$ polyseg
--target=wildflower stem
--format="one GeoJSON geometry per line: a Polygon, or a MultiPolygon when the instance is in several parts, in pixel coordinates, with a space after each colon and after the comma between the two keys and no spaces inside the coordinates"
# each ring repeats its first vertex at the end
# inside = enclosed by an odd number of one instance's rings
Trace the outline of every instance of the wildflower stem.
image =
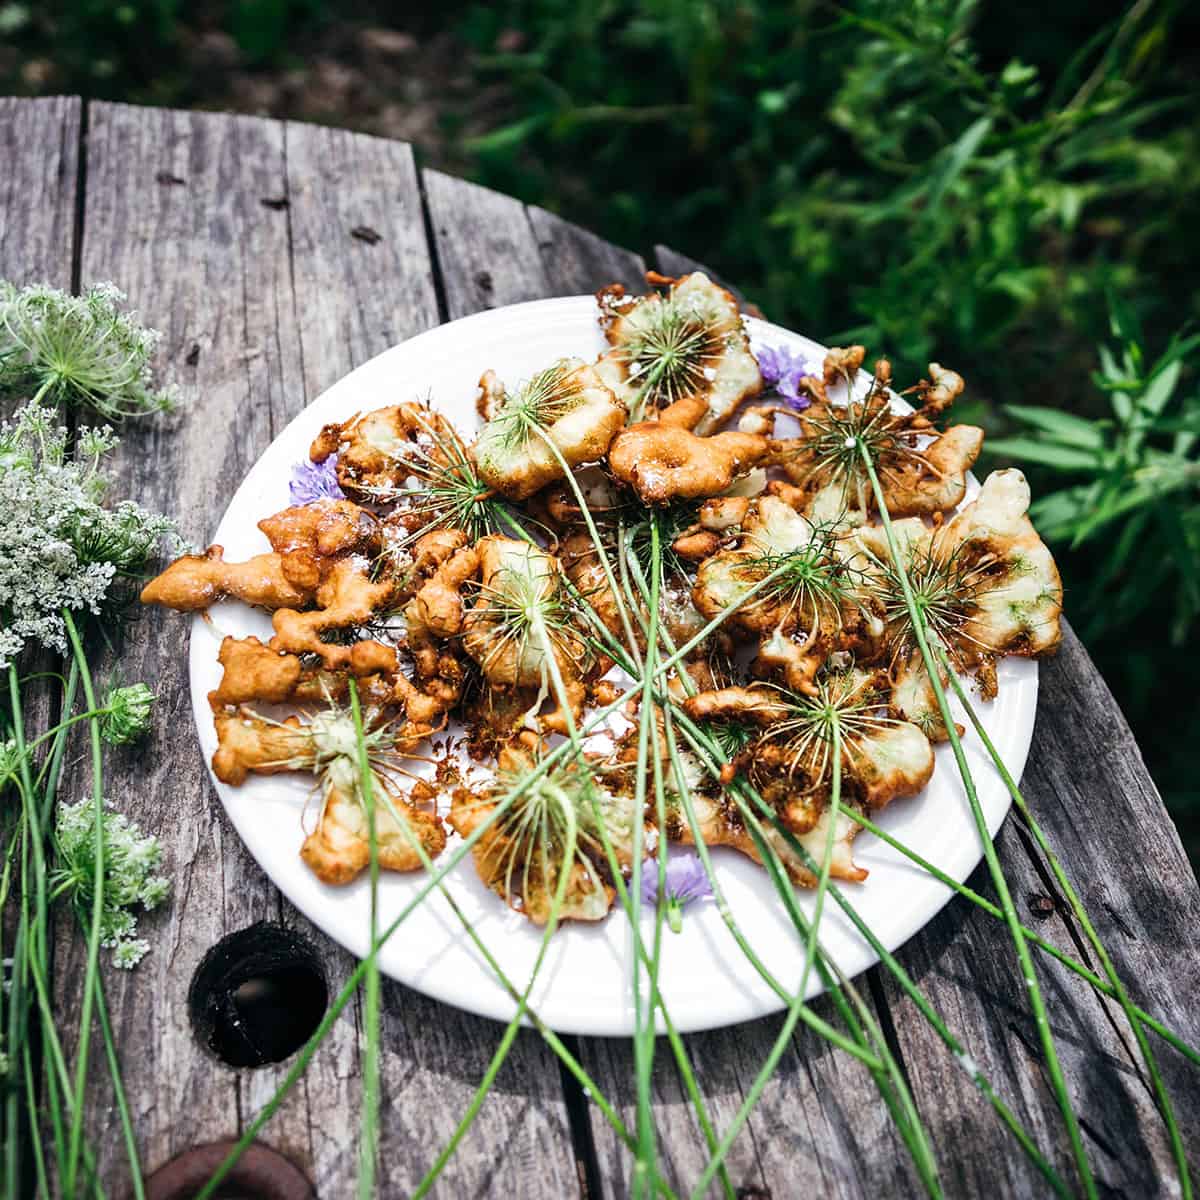
{"type": "Polygon", "coordinates": [[[892,559],[901,585],[913,632],[938,703],[941,716],[949,736],[963,786],[978,831],[989,872],[997,893],[1024,978],[1050,1081],[1063,1117],[1076,1165],[1085,1194],[1092,1200],[1097,1196],[1095,1181],[1083,1146],[1077,1119],[1072,1106],[1032,960],[999,859],[992,841],[940,675],[939,664],[935,661],[926,637],[924,615],[916,601],[871,454],[861,439],[858,446],[874,494],[892,559]]]}
{"type": "MultiPolygon", "coordinates": [[[[73,1195],[82,1143],[85,1093],[93,1007],[97,983],[104,900],[103,762],[98,718],[93,717],[89,720],[95,829],[95,852],[91,922],[75,1066],[74,1100],[64,1184],[65,1195],[73,1195]]],[[[69,609],[63,609],[63,616],[88,708],[94,711],[97,707],[90,671],[79,634],[69,609]]]]}
{"type": "Polygon", "coordinates": [[[1179,1176],[1183,1200],[1191,1200],[1193,1190],[1185,1151],[1174,1111],[1154,1054],[1146,1038],[1142,1023],[1107,951],[1063,867],[994,744],[985,729],[950,663],[943,646],[935,642],[937,656],[945,668],[952,687],[1005,784],[1020,815],[1045,857],[1056,880],[1101,964],[1112,990],[1131,1028],[1150,1077],[1157,1103],[1166,1125],[1179,1176]]]}
{"type": "MultiPolygon", "coordinates": [[[[372,957],[367,968],[364,987],[364,1016],[366,1047],[363,1069],[363,1105],[359,1153],[358,1196],[363,1200],[370,1200],[374,1196],[379,1140],[380,1078],[380,978],[378,960],[372,957]]],[[[357,744],[360,794],[366,809],[369,847],[370,943],[374,944],[378,935],[378,898],[379,868],[376,801],[373,776],[363,729],[360,701],[356,682],[352,677],[349,681],[349,696],[357,744]]]]}
{"type": "MultiPolygon", "coordinates": [[[[956,880],[924,857],[897,839],[865,814],[855,814],[857,823],[949,888],[997,919],[1004,920],[1002,909],[966,885],[956,880]]],[[[1100,977],[1024,924],[1022,929],[1028,940],[1105,995],[1115,998],[1116,993],[1112,983],[1100,977]]],[[[1144,1010],[1133,1004],[1132,1008],[1139,1021],[1154,1032],[1193,1063],[1200,1067],[1200,1051],[1193,1047],[1144,1010]]]]}

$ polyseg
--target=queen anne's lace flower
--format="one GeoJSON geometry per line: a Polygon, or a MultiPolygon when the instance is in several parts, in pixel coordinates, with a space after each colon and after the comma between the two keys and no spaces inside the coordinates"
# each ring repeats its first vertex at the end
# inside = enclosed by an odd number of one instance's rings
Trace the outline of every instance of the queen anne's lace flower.
{"type": "MultiPolygon", "coordinates": [[[[131,909],[137,905],[148,912],[162,902],[170,887],[165,877],[154,873],[161,862],[161,848],[156,838],[142,835],[138,827],[113,808],[106,800],[103,815],[104,856],[101,945],[112,949],[115,966],[132,969],[149,949],[149,942],[137,936],[137,917],[131,909]]],[[[56,827],[59,867],[53,878],[55,889],[69,895],[87,922],[94,902],[95,876],[95,801],[87,797],[75,804],[60,806],[56,827]]]]}
{"type": "Polygon", "coordinates": [[[178,399],[174,388],[153,389],[150,362],[162,335],[137,323],[136,314],[119,311],[126,296],[111,284],[96,285],[78,297],[44,285],[33,285],[19,290],[0,280],[0,390],[27,394],[68,407],[89,406],[111,420],[172,408],[178,399]]]}
{"type": "Polygon", "coordinates": [[[109,508],[102,504],[107,481],[99,469],[100,460],[116,443],[109,429],[80,429],[76,440],[82,459],[67,455],[67,431],[56,424],[54,411],[33,402],[17,412],[12,422],[0,422],[0,669],[5,667],[31,641],[64,654],[68,650],[61,610],[100,612],[116,577],[140,570],[155,552],[164,536],[174,533],[174,523],[127,500],[109,508]]]}

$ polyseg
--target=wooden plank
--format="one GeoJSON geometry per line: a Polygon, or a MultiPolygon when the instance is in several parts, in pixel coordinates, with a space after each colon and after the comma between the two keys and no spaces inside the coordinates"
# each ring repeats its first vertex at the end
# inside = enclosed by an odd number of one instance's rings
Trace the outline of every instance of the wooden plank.
{"type": "MultiPolygon", "coordinates": [[[[165,360],[192,402],[172,421],[130,429],[118,463],[123,486],[145,502],[179,515],[185,535],[205,543],[231,491],[277,429],[323,386],[375,351],[430,324],[436,317],[429,260],[420,254],[420,209],[411,154],[405,146],[258,119],[97,105],[92,111],[83,278],[115,277],[128,287],[143,313],[166,330],[165,360]],[[380,240],[350,234],[359,225],[374,229],[380,240]]],[[[109,773],[124,810],[163,840],[167,873],[176,881],[172,904],[146,922],[155,949],[135,973],[106,976],[125,1076],[148,1170],[195,1143],[238,1133],[269,1095],[283,1070],[237,1071],[216,1061],[196,1044],[188,1024],[186,994],[196,963],[219,936],[262,919],[282,919],[314,937],[332,990],[338,990],[352,963],[288,907],[248,856],[212,793],[195,741],[186,690],[186,624],[176,615],[152,610],[117,642],[115,655],[127,677],[152,679],[159,697],[152,740],[127,754],[110,757],[109,773]]],[[[495,1044],[498,1027],[435,1005],[398,986],[385,987],[384,1140],[380,1185],[386,1195],[407,1193],[454,1128],[495,1044]]],[[[561,1196],[575,1177],[557,1075],[539,1042],[526,1059],[527,1037],[436,1192],[448,1196],[484,1194],[493,1186],[544,1196],[561,1196]]],[[[358,1013],[348,1009],[264,1137],[305,1169],[323,1197],[352,1194],[359,1119],[358,1013]]],[[[106,1088],[96,1079],[88,1100],[105,1183],[119,1195],[126,1182],[106,1088]]],[[[77,1012],[83,946],[76,939],[62,957],[59,991],[63,1013],[77,1012]]]]}
{"type": "MultiPolygon", "coordinates": [[[[0,98],[0,160],[7,166],[0,184],[0,277],[20,286],[39,281],[68,291],[71,287],[75,244],[75,219],[81,103],[77,98],[59,97],[35,100],[0,98]]],[[[30,739],[50,728],[61,706],[61,688],[48,676],[23,687],[22,696],[26,734],[30,739]]],[[[56,654],[33,648],[24,652],[17,666],[23,676],[60,671],[62,659],[56,654]]],[[[0,914],[4,956],[10,955],[19,918],[18,897],[14,892],[0,914]]],[[[10,416],[28,397],[0,398],[0,418],[10,416]]],[[[22,1108],[18,1136],[30,1162],[25,1113],[22,1108]]],[[[6,802],[13,803],[12,793],[6,793],[6,802]]]]}
{"type": "MultiPolygon", "coordinates": [[[[1060,655],[1042,665],[1037,727],[1022,790],[1068,871],[1133,998],[1193,1044],[1200,1043],[1200,1014],[1192,1000],[1200,987],[1200,894],[1175,832],[1118,707],[1075,635],[1068,629],[1060,655]]],[[[1060,1117],[1049,1089],[1020,974],[1003,927],[977,910],[955,903],[903,949],[902,958],[940,1012],[968,1039],[971,1054],[1068,1180],[1071,1161],[1060,1117]]],[[[1094,1169],[1103,1187],[1125,1194],[1173,1194],[1169,1183],[1174,1171],[1166,1135],[1120,1009],[1044,955],[1037,966],[1063,1066],[1094,1169]]],[[[1013,1195],[1039,1190],[1037,1177],[987,1110],[969,1081],[890,982],[885,980],[901,1047],[935,1143],[950,1146],[969,1127],[973,1152],[951,1158],[946,1183],[951,1194],[973,1194],[988,1186],[1013,1195]]],[[[1024,921],[1079,958],[1083,938],[1061,903],[1052,918],[1040,917],[1031,900],[1056,892],[1036,866],[1029,842],[1011,817],[997,840],[1003,866],[1024,921]]],[[[1152,1036],[1188,1146],[1200,1146],[1200,1096],[1194,1068],[1152,1036]]],[[[990,892],[982,870],[973,885],[990,892]]]]}
{"type": "Polygon", "coordinates": [[[449,319],[504,305],[553,295],[542,264],[526,210],[518,201],[467,181],[426,169],[422,176],[447,312],[449,319]]]}
{"type": "MultiPolygon", "coordinates": [[[[438,322],[439,312],[412,149],[402,143],[306,125],[288,124],[286,140],[294,285],[308,401],[363,360],[438,322]]],[[[379,1184],[382,1195],[407,1195],[413,1190],[463,1114],[500,1036],[501,1025],[437,1003],[390,980],[385,985],[381,1084],[385,1102],[379,1184]]],[[[448,1196],[483,1196],[498,1191],[559,1197],[575,1184],[575,1168],[557,1066],[535,1033],[521,1033],[489,1099],[433,1194],[448,1196]]],[[[350,1095],[341,1103],[325,1092],[325,1078],[309,1081],[306,1108],[295,1113],[323,1144],[316,1177],[319,1195],[341,1195],[350,1185],[358,1106],[358,1078],[350,1079],[350,1095]]],[[[321,939],[343,966],[330,974],[343,979],[350,964],[349,955],[321,939]]],[[[287,919],[304,924],[294,911],[287,919]]]]}
{"type": "Polygon", "coordinates": [[[645,291],[645,265],[641,256],[612,244],[585,229],[541,208],[530,206],[527,212],[537,243],[544,272],[552,294],[569,294],[582,291],[594,291],[611,283],[620,283],[635,294],[645,291]]]}
{"type": "Polygon", "coordinates": [[[77,97],[30,99],[0,97],[0,161],[6,165],[0,180],[0,276],[18,285],[41,281],[66,290],[71,285],[76,199],[77,167],[81,105],[77,97]]]}

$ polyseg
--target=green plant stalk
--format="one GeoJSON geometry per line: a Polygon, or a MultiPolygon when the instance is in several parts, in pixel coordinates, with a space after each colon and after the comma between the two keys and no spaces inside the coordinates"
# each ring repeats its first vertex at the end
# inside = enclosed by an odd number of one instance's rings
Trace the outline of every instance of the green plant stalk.
{"type": "Polygon", "coordinates": [[[986,822],[936,663],[926,637],[923,613],[916,601],[897,541],[873,461],[866,446],[860,441],[859,448],[881,517],[890,553],[900,581],[913,631],[949,737],[965,792],[978,830],[987,864],[1024,977],[1051,1084],[1066,1127],[1076,1165],[1085,1194],[1092,1200],[1097,1196],[1096,1184],[1083,1146],[1077,1119],[1072,1107],[1034,967],[996,851],[988,832],[986,822]]]}
{"type": "Polygon", "coordinates": [[[145,1192],[137,1144],[122,1078],[101,978],[96,976],[96,1006],[118,1111],[135,1200],[145,1200],[145,1192]]]}
{"type": "MultiPolygon", "coordinates": [[[[94,717],[89,721],[96,831],[93,902],[75,1068],[74,1100],[64,1184],[65,1193],[73,1196],[83,1136],[84,1106],[92,1016],[99,962],[104,881],[103,778],[102,749],[98,721],[94,717]]],[[[63,617],[75,660],[79,667],[80,677],[88,708],[93,710],[97,708],[90,672],[76,626],[69,610],[63,609],[63,617]]]]}
{"type": "MultiPolygon", "coordinates": [[[[866,1040],[863,1028],[843,993],[848,993],[871,1034],[878,1053],[875,1062],[866,1063],[907,1147],[926,1188],[932,1195],[940,1194],[936,1165],[908,1087],[875,1021],[848,980],[836,985],[825,968],[823,955],[816,960],[824,983],[844,1019],[860,1040],[866,1040]]],[[[733,790],[734,796],[764,865],[793,922],[803,937],[808,922],[799,908],[788,876],[775,848],[766,838],[760,825],[738,791],[733,790]]],[[[717,748],[684,714],[679,714],[685,734],[708,771],[717,779],[721,775],[717,748]]],[[[815,873],[818,867],[804,851],[805,864],[815,873]]],[[[691,809],[690,798],[685,798],[685,805],[691,809]]]]}
{"type": "MultiPolygon", "coordinates": [[[[521,994],[517,1007],[469,1105],[454,1133],[414,1192],[411,1200],[419,1200],[426,1195],[474,1120],[516,1038],[526,1011],[529,996],[539,974],[552,936],[556,929],[570,876],[569,870],[560,870],[546,926],[527,986],[521,994]]],[[[577,835],[577,822],[572,806],[563,806],[568,828],[565,861],[569,865],[574,859],[577,835]]]]}
{"type": "MultiPolygon", "coordinates": [[[[475,1118],[514,1042],[528,1008],[528,1001],[558,922],[570,875],[569,870],[561,870],[559,875],[547,924],[527,986],[518,998],[517,1008],[467,1110],[449,1141],[414,1193],[413,1200],[418,1200],[428,1192],[475,1118]]],[[[539,609],[532,625],[552,678],[556,699],[567,718],[569,745],[577,759],[581,757],[582,749],[555,656],[554,646],[539,609]]],[[[564,858],[566,864],[573,863],[577,841],[576,817],[572,805],[566,804],[562,807],[567,817],[568,835],[564,858]]],[[[456,904],[455,911],[464,921],[476,944],[482,944],[456,904]]],[[[421,848],[417,850],[424,861],[428,857],[421,848]]],[[[419,840],[410,836],[412,843],[419,848],[419,840]]],[[[502,972],[498,972],[503,982],[508,983],[502,972]]],[[[547,850],[543,844],[543,858],[547,850]]],[[[365,742],[362,752],[365,758],[365,742]]]]}
{"type": "Polygon", "coordinates": [[[952,687],[1005,784],[1019,813],[1046,858],[1053,874],[1098,958],[1132,1031],[1150,1076],[1157,1103],[1167,1128],[1179,1176],[1183,1200],[1191,1200],[1193,1192],[1186,1153],[1171,1101],[1140,1019],[1107,951],[1071,882],[998,751],[988,735],[950,663],[943,646],[937,644],[937,653],[948,674],[952,687]]]}
{"type": "MultiPolygon", "coordinates": [[[[429,863],[430,877],[387,928],[355,968],[314,1032],[299,1053],[280,1086],[249,1124],[236,1144],[196,1196],[194,1200],[211,1200],[216,1190],[303,1074],[320,1045],[356,991],[371,961],[401,925],[471,850],[481,837],[501,815],[567,754],[571,744],[564,742],[543,758],[497,806],[495,811],[455,848],[444,865],[436,870],[429,863]]],[[[616,1112],[556,1035],[530,1009],[529,1018],[576,1078],[600,1100],[602,1109],[627,1144],[633,1145],[633,1139],[624,1128],[616,1112]]],[[[628,691],[595,712],[585,724],[581,734],[587,735],[627,701],[628,691]]],[[[475,941],[498,974],[499,968],[482,943],[475,941]]],[[[465,917],[460,917],[470,932],[471,928],[465,917]]],[[[508,985],[515,999],[515,989],[508,985]]]]}
{"type": "MultiPolygon", "coordinates": [[[[676,777],[676,786],[685,809],[696,850],[705,869],[719,913],[741,951],[760,976],[786,1005],[791,1004],[792,994],[773,975],[754,951],[733,916],[712,865],[707,846],[699,833],[699,826],[674,737],[671,704],[660,693],[655,699],[663,705],[665,734],[676,777]]],[[[848,1038],[806,1006],[801,1015],[802,1020],[819,1035],[858,1059],[871,1070],[883,1069],[882,1061],[863,1046],[848,1038]]],[[[695,690],[685,670],[678,676],[687,690],[695,690]]],[[[817,960],[827,986],[833,987],[831,978],[817,960]]],[[[669,631],[660,627],[660,636],[670,645],[669,631]]],[[[806,926],[799,931],[804,937],[806,926]]]]}
{"type": "MultiPolygon", "coordinates": [[[[22,1048],[22,1059],[27,1109],[30,1114],[36,1114],[38,1110],[32,1056],[27,1042],[22,1048]]],[[[50,1195],[44,1158],[40,1138],[34,1135],[31,1139],[35,1168],[37,1195],[46,1197],[50,1195]]],[[[15,1189],[7,1194],[13,1196],[18,1195],[15,1189]]]]}
{"type": "Polygon", "coordinates": [[[692,1192],[692,1200],[701,1200],[717,1168],[721,1165],[760,1097],[793,1033],[805,1001],[810,972],[817,953],[817,937],[821,920],[824,892],[828,884],[834,841],[833,835],[840,806],[841,777],[840,764],[841,747],[839,727],[835,717],[833,729],[833,771],[831,797],[831,818],[822,865],[814,917],[809,926],[805,952],[806,957],[801,979],[780,1032],[743,1102],[692,1192]]]}
{"type": "MultiPolygon", "coordinates": [[[[1003,921],[1003,912],[998,906],[966,885],[956,880],[918,853],[905,845],[864,814],[856,814],[855,820],[867,830],[939,881],[992,916],[1003,921]]],[[[1110,982],[1097,975],[1027,926],[1022,925],[1026,938],[1044,952],[1048,954],[1106,996],[1116,998],[1115,990],[1110,982]]],[[[1134,1005],[1133,1010],[1142,1023],[1196,1065],[1200,1067],[1200,1051],[1194,1048],[1143,1009],[1134,1005]]]]}
{"type": "MultiPolygon", "coordinates": [[[[361,1200],[371,1200],[375,1193],[379,1143],[380,1077],[380,1029],[381,1021],[379,960],[372,958],[367,970],[364,987],[364,1016],[366,1043],[362,1087],[363,1105],[359,1152],[358,1194],[361,1200]]],[[[356,737],[361,792],[367,813],[369,854],[370,924],[369,943],[374,944],[378,936],[378,897],[379,869],[376,802],[363,728],[360,702],[356,681],[352,677],[349,683],[349,696],[356,737]]]]}
{"type": "MultiPolygon", "coordinates": [[[[834,888],[835,898],[886,965],[892,969],[901,984],[917,1004],[919,1009],[955,1054],[962,1057],[964,1051],[908,976],[861,919],[840,890],[834,888]]],[[[995,1093],[986,1077],[977,1068],[973,1073],[974,1080],[1028,1154],[1060,1195],[1069,1195],[1067,1189],[1024,1129],[995,1093]]],[[[818,868],[805,849],[752,788],[747,788],[749,793],[763,813],[815,873],[818,868]]],[[[714,759],[705,756],[704,748],[711,757],[715,749],[707,739],[703,749],[699,741],[703,736],[702,731],[681,711],[679,717],[691,741],[710,773],[718,774],[719,768],[713,765],[714,759]]],[[[693,835],[714,889],[714,893],[720,900],[720,890],[707,859],[707,852],[697,836],[694,815],[689,814],[693,835]]],[[[666,729],[669,745],[673,747],[672,708],[669,697],[665,707],[666,729]]],[[[688,694],[695,694],[695,688],[686,672],[681,672],[679,677],[688,694]]],[[[688,791],[679,774],[679,793],[686,798],[688,791]]],[[[775,986],[776,993],[787,1003],[790,999],[781,987],[775,986]]],[[[639,578],[638,582],[644,598],[647,592],[644,581],[639,578]]],[[[663,636],[667,646],[671,646],[670,634],[663,629],[663,636]]],[[[884,1083],[880,1083],[881,1092],[891,1105],[884,1083]]],[[[790,890],[784,894],[786,905],[791,895],[790,890]]],[[[760,972],[767,978],[765,967],[759,967],[760,972]]],[[[902,1122],[899,1114],[895,1114],[898,1126],[902,1122]]],[[[743,946],[745,952],[752,956],[748,948],[743,946]]]]}
{"type": "MultiPolygon", "coordinates": [[[[671,1030],[670,1018],[658,987],[663,928],[666,910],[666,856],[662,832],[666,827],[666,804],[661,759],[656,747],[654,758],[655,807],[659,841],[656,849],[657,883],[654,939],[649,973],[652,1007],[657,998],[667,1029],[671,1030]]],[[[654,565],[648,603],[647,653],[644,674],[649,677],[651,666],[657,658],[660,623],[657,599],[662,587],[661,533],[656,515],[651,516],[651,559],[654,565]]],[[[693,1108],[711,1154],[717,1154],[715,1134],[699,1095],[686,1052],[680,1043],[675,1053],[693,1108]]],[[[640,928],[641,890],[639,886],[634,892],[636,899],[627,909],[635,941],[641,946],[640,928]]],[[[731,1199],[734,1194],[732,1182],[722,1160],[720,1164],[722,1190],[731,1199]]],[[[621,567],[625,569],[631,556],[623,538],[619,542],[621,567]]],[[[653,727],[653,710],[647,711],[644,704],[638,715],[649,727],[653,727]]],[[[648,1021],[652,1039],[654,1017],[652,1008],[648,1021]]],[[[637,611],[636,601],[630,589],[629,598],[631,607],[637,611]]],[[[670,1039],[674,1050],[678,1037],[670,1039]]],[[[604,824],[602,817],[597,825],[603,830],[604,824]]],[[[640,856],[635,847],[635,860],[640,861],[640,856]]],[[[614,878],[620,878],[619,870],[614,873],[614,878]]],[[[607,848],[607,833],[603,838],[607,848]]]]}
{"type": "MultiPolygon", "coordinates": [[[[911,1000],[959,1062],[964,1060],[965,1050],[908,973],[890,951],[883,945],[840,888],[833,886],[830,890],[835,900],[911,1000]]],[[[988,1100],[1034,1164],[1059,1196],[1070,1197],[1070,1191],[1009,1108],[1000,1098],[983,1072],[977,1066],[971,1073],[973,1081],[988,1100]]],[[[808,852],[753,788],[746,787],[746,794],[811,871],[817,867],[808,852]]],[[[995,914],[1003,916],[998,907],[995,914]]]]}
{"type": "MultiPolygon", "coordinates": [[[[638,1145],[631,1189],[634,1200],[652,1190],[657,1172],[657,1158],[651,1090],[651,1076],[654,1053],[654,1024],[652,1010],[643,1016],[641,990],[641,961],[636,959],[632,973],[635,1011],[634,1059],[637,1090],[637,1119],[638,1145]]],[[[648,620],[650,628],[645,654],[639,720],[635,785],[635,814],[645,813],[646,804],[646,774],[650,741],[654,725],[653,676],[657,657],[658,592],[657,573],[652,579],[648,620]]],[[[643,822],[635,819],[630,887],[633,898],[634,920],[640,926],[642,896],[643,822]]],[[[660,942],[657,930],[649,975],[655,986],[660,942]]],[[[652,557],[657,558],[658,522],[651,520],[652,557]]],[[[656,791],[661,792],[661,779],[656,777],[656,791]]],[[[663,864],[659,857],[660,881],[663,864]]]]}

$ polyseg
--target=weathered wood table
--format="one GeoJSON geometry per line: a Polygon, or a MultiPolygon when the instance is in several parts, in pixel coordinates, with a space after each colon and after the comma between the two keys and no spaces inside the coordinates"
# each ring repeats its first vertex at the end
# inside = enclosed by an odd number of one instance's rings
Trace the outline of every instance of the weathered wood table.
{"type": "MultiPolygon", "coordinates": [[[[164,338],[163,366],[189,398],[178,416],[128,427],[118,459],[123,491],[179,519],[185,536],[204,545],[235,486],[279,428],[330,384],[372,355],[439,322],[509,302],[590,291],[612,279],[639,286],[644,260],[548,213],[417,165],[407,144],[266,119],[48,100],[0,100],[0,276],[71,287],[112,278],[164,338]]],[[[232,1069],[198,1043],[188,1019],[188,990],[200,958],[223,935],[267,919],[311,937],[333,992],[352,969],[352,959],[291,908],[244,850],[211,791],[193,729],[186,685],[185,623],[160,610],[145,613],[106,656],[127,678],[148,680],[159,696],[152,740],[112,759],[108,774],[123,809],[162,840],[174,900],[149,922],[154,950],[134,973],[106,972],[106,983],[146,1171],[194,1145],[236,1135],[274,1090],[286,1068],[232,1069]]],[[[1060,655],[1043,666],[1037,729],[1023,783],[1137,1001],[1194,1043],[1200,1041],[1200,889],[1120,711],[1077,639],[1069,631],[1060,655]]],[[[806,1033],[797,1035],[729,1160],[742,1196],[898,1196],[919,1188],[866,1071],[806,1033]]],[[[628,1161],[607,1125],[533,1031],[524,1031],[471,1133],[437,1186],[439,1196],[623,1196],[628,1161]]],[[[1066,1178],[1072,1178],[1063,1127],[1046,1081],[1017,966],[997,923],[958,901],[902,949],[902,960],[1066,1178]]],[[[1170,1151],[1132,1040],[1115,1006],[1043,955],[1039,965],[1076,1109],[1104,1189],[1133,1197],[1173,1192],[1170,1151]]],[[[498,1027],[385,981],[381,1195],[406,1196],[453,1130],[497,1042],[498,1027]]],[[[933,1135],[949,1196],[1025,1196],[1045,1190],[979,1093],[886,974],[871,970],[864,983],[933,1135]]],[[[358,1011],[347,1010],[262,1139],[305,1170],[322,1198],[352,1194],[360,1091],[358,1011]]],[[[685,1039],[717,1126],[730,1121],[780,1025],[770,1019],[685,1039]]],[[[1012,818],[998,843],[1024,921],[1085,961],[1089,954],[1012,818]]],[[[670,1056],[659,1054],[655,1074],[657,1126],[666,1168],[680,1187],[694,1182],[707,1158],[670,1056]]],[[[106,1076],[98,1071],[89,1096],[89,1128],[110,1196],[127,1194],[119,1129],[106,1076]]],[[[631,1113],[635,1091],[630,1047],[622,1041],[566,1039],[605,1091],[631,1113]]],[[[1200,1148],[1200,1081],[1180,1056],[1156,1042],[1188,1145],[1200,1148]]],[[[83,942],[64,919],[55,948],[55,993],[64,1020],[73,1026],[83,975],[83,942]]],[[[673,274],[688,262],[658,247],[654,266],[673,274]]],[[[82,760],[69,786],[86,787],[82,760]]]]}

